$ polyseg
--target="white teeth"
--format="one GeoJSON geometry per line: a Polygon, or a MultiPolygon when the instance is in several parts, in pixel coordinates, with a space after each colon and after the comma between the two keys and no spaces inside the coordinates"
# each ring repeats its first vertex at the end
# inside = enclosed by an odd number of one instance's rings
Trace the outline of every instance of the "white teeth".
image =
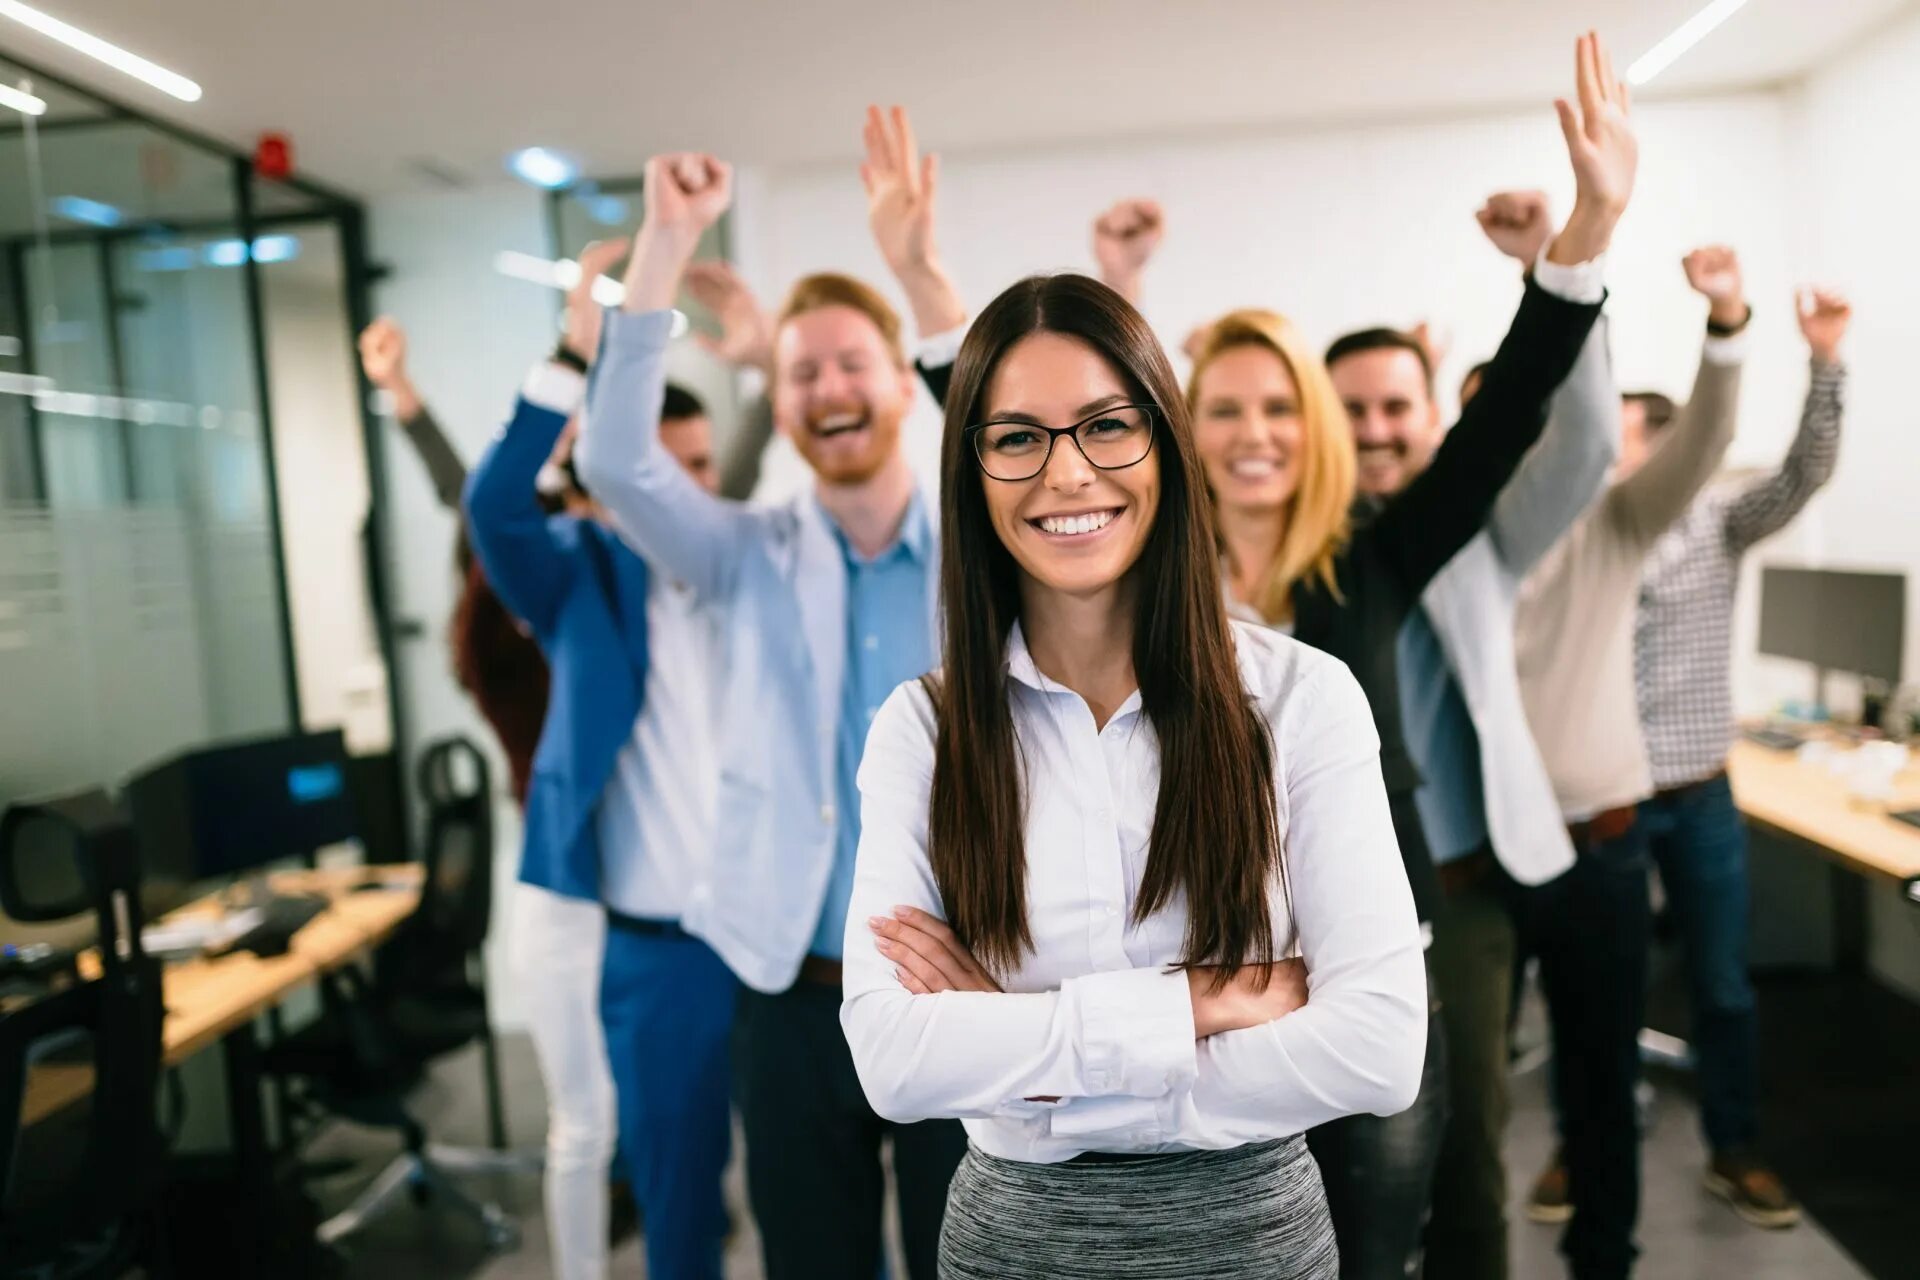
{"type": "Polygon", "coordinates": [[[1116,512],[1109,510],[1100,512],[1067,517],[1056,516],[1044,517],[1038,522],[1045,532],[1058,535],[1074,535],[1095,532],[1112,522],[1116,512]]]}
{"type": "Polygon", "coordinates": [[[1280,468],[1280,463],[1270,459],[1242,459],[1230,463],[1230,472],[1237,477],[1249,479],[1263,479],[1276,475],[1280,468]]]}
{"type": "Polygon", "coordinates": [[[860,425],[863,420],[863,415],[856,413],[837,415],[819,420],[817,424],[819,430],[832,431],[860,425]]]}

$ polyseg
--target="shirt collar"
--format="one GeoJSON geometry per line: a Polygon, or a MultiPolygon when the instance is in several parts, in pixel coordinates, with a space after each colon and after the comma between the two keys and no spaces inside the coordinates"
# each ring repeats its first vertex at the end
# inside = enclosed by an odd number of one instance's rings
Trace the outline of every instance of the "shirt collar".
{"type": "MultiPolygon", "coordinates": [[[[1071,693],[1066,687],[1040,673],[1025,640],[1021,625],[1017,620],[1011,628],[1006,644],[1004,664],[1008,677],[1042,694],[1071,693]]],[[[1127,716],[1142,712],[1141,692],[1136,688],[1116,710],[1110,722],[1117,722],[1127,716]]]]}
{"type": "Polygon", "coordinates": [[[831,514],[818,504],[817,494],[811,498],[818,515],[835,539],[849,565],[876,564],[889,558],[899,551],[904,551],[916,565],[924,568],[929,564],[933,537],[931,520],[922,488],[917,483],[912,490],[910,501],[895,541],[875,556],[868,558],[861,557],[831,514]]]}

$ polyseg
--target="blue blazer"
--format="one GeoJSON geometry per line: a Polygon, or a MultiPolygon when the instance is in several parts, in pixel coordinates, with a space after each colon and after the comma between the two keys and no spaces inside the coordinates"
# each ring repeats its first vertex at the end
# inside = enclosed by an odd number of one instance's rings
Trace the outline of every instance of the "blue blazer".
{"type": "Polygon", "coordinates": [[[570,897],[600,899],[601,861],[595,817],[599,798],[640,713],[648,663],[647,597],[650,574],[646,562],[595,521],[543,513],[536,495],[536,478],[566,424],[568,416],[522,397],[511,420],[472,470],[463,493],[469,538],[493,589],[510,612],[526,623],[546,657],[551,671],[549,704],[533,763],[525,814],[520,880],[570,897]]]}

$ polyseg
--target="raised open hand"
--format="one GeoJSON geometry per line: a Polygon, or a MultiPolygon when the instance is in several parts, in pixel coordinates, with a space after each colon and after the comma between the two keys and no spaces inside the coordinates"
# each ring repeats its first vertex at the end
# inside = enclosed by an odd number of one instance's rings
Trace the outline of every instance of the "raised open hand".
{"type": "Polygon", "coordinates": [[[713,355],[737,367],[755,367],[771,375],[773,326],[750,289],[728,262],[713,260],[693,263],[687,270],[685,284],[690,295],[719,320],[723,330],[718,339],[704,333],[696,333],[696,340],[713,355]]]}
{"type": "Polygon", "coordinates": [[[932,263],[938,254],[935,239],[935,207],[939,168],[936,154],[921,156],[907,110],[897,105],[884,113],[876,106],[868,106],[864,132],[866,156],[859,170],[868,199],[869,221],[876,243],[889,266],[897,275],[932,263]]]}
{"type": "Polygon", "coordinates": [[[1631,196],[1637,170],[1638,144],[1631,122],[1629,90],[1615,77],[1608,53],[1596,33],[1581,35],[1576,46],[1577,107],[1564,99],[1554,101],[1576,180],[1575,206],[1567,224],[1549,250],[1549,259],[1566,265],[1591,260],[1604,252],[1631,196]]]}
{"type": "Polygon", "coordinates": [[[591,362],[597,354],[603,317],[602,303],[593,295],[596,281],[616,266],[629,253],[630,243],[626,237],[591,242],[578,257],[579,277],[568,291],[566,299],[564,341],[568,349],[585,361],[591,362]]]}

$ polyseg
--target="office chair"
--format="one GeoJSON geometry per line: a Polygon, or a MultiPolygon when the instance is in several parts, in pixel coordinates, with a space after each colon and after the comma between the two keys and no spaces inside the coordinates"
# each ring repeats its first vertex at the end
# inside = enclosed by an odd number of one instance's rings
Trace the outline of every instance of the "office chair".
{"type": "Polygon", "coordinates": [[[518,1243],[518,1227],[497,1205],[472,1199],[448,1176],[453,1172],[526,1161],[428,1144],[424,1128],[406,1107],[406,1097],[431,1062],[476,1042],[482,1046],[492,1134],[497,1146],[505,1146],[500,1086],[479,955],[490,923],[492,860],[491,790],[485,761],[471,741],[458,736],[431,744],[423,756],[419,781],[429,804],[428,837],[421,904],[375,958],[372,979],[352,968],[330,976],[323,985],[324,1011],[319,1020],[268,1049],[264,1071],[289,1083],[291,1101],[310,1119],[331,1115],[401,1132],[404,1150],[348,1207],[321,1224],[316,1235],[330,1245],[362,1228],[404,1189],[419,1204],[436,1195],[481,1226],[490,1247],[503,1250],[518,1243]],[[459,785],[462,770],[471,773],[471,786],[459,785]]]}
{"type": "Polygon", "coordinates": [[[166,1267],[159,1196],[164,1152],[156,1112],[163,1023],[160,966],[142,951],[138,860],[129,824],[103,793],[93,790],[39,804],[12,806],[0,820],[0,908],[20,922],[44,923],[91,911],[96,915],[100,975],[26,997],[14,1008],[0,1007],[0,1277],[64,1280],[117,1276],[139,1258],[152,1276],[166,1267]],[[33,1125],[22,1124],[31,1086],[62,1078],[83,1080],[72,1103],[52,1108],[33,1125]]]}

